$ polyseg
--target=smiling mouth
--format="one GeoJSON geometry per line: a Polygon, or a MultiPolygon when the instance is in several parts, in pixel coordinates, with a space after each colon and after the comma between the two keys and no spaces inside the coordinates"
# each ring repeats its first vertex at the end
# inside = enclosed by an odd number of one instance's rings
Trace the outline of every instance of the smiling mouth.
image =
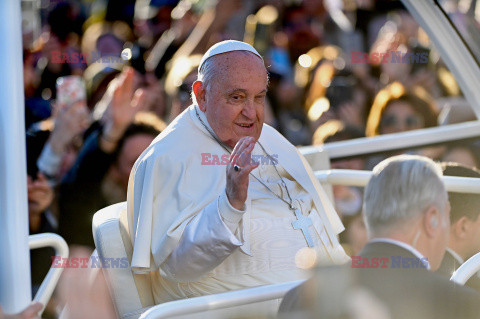
{"type": "Polygon", "coordinates": [[[239,126],[243,128],[249,128],[253,127],[254,124],[252,123],[250,124],[236,124],[239,126]]]}

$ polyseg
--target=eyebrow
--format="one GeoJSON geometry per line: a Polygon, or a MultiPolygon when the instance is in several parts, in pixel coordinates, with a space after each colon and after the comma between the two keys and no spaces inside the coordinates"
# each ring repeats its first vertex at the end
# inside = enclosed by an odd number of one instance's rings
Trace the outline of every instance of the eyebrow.
{"type": "MultiPolygon", "coordinates": [[[[247,94],[247,90],[239,88],[235,88],[237,89],[232,89],[231,91],[227,92],[227,95],[230,95],[237,92],[241,92],[245,94],[247,94]]],[[[267,93],[267,89],[263,89],[263,90],[256,94],[255,95],[266,93],[267,93]]]]}

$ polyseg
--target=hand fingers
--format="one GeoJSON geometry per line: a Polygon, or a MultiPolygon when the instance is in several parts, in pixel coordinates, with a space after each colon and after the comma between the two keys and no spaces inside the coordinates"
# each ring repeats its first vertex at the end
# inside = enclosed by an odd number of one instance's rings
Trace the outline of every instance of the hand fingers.
{"type": "Polygon", "coordinates": [[[244,137],[238,141],[230,157],[230,164],[237,164],[237,163],[244,166],[245,162],[250,162],[251,154],[255,145],[256,141],[253,137],[244,137]]]}
{"type": "Polygon", "coordinates": [[[147,92],[143,89],[137,89],[135,92],[134,96],[131,103],[132,107],[137,108],[138,108],[137,111],[145,110],[147,105],[146,100],[147,102],[148,95],[147,97],[147,92]]]}
{"type": "Polygon", "coordinates": [[[242,146],[249,138],[250,137],[244,137],[240,139],[236,144],[231,154],[231,156],[233,156],[237,154],[242,146]]]}
{"type": "Polygon", "coordinates": [[[133,68],[128,67],[125,72],[125,78],[122,84],[122,89],[121,91],[124,99],[126,99],[130,100],[133,96],[133,86],[134,76],[134,72],[133,68]]]}
{"type": "Polygon", "coordinates": [[[79,100],[75,102],[70,106],[70,110],[72,110],[72,112],[84,112],[86,108],[88,110],[85,100],[79,100]]]}
{"type": "Polygon", "coordinates": [[[37,175],[37,181],[40,182],[46,182],[47,180],[46,176],[41,172],[38,172],[37,175]]]}
{"type": "Polygon", "coordinates": [[[29,187],[28,186],[28,191],[29,197],[32,196],[44,196],[48,195],[51,191],[51,187],[47,184],[36,184],[29,187]]]}
{"type": "Polygon", "coordinates": [[[24,318],[38,318],[37,315],[38,312],[42,309],[43,305],[39,302],[34,302],[28,306],[23,312],[22,310],[21,317],[24,318]]]}
{"type": "Polygon", "coordinates": [[[66,105],[63,103],[61,103],[57,101],[55,101],[53,105],[53,112],[55,117],[63,110],[65,109],[66,105]]]}
{"type": "Polygon", "coordinates": [[[261,164],[257,163],[251,163],[249,164],[248,164],[242,167],[241,171],[245,174],[247,175],[251,173],[250,172],[256,168],[261,164]]]}
{"type": "MultiPolygon", "coordinates": [[[[115,83],[115,87],[113,90],[112,103],[114,107],[120,105],[123,101],[123,94],[122,90],[123,82],[124,82],[122,77],[117,80],[119,81],[115,83]]],[[[124,74],[120,75],[123,76],[123,75],[124,74]]]]}
{"type": "Polygon", "coordinates": [[[52,188],[48,180],[44,174],[40,172],[37,175],[37,180],[34,181],[33,184],[30,185],[29,190],[29,191],[34,192],[32,191],[49,192],[52,188]]]}
{"type": "Polygon", "coordinates": [[[38,172],[37,176],[37,180],[34,182],[35,186],[50,188],[51,188],[50,184],[47,178],[42,172],[38,172]]]}
{"type": "Polygon", "coordinates": [[[42,203],[48,206],[51,202],[53,199],[53,192],[43,192],[37,191],[35,192],[30,192],[28,195],[28,199],[29,203],[33,203],[42,204],[42,203]]]}
{"type": "Polygon", "coordinates": [[[77,102],[79,103],[74,106],[75,108],[72,114],[72,118],[74,129],[72,129],[72,132],[76,134],[81,132],[89,126],[91,120],[90,113],[85,103],[81,102],[77,102]]]}
{"type": "Polygon", "coordinates": [[[240,154],[234,159],[236,164],[238,164],[242,166],[245,166],[251,163],[252,161],[252,159],[251,154],[254,148],[255,144],[255,143],[252,142],[252,143],[247,142],[247,143],[240,154]]]}
{"type": "Polygon", "coordinates": [[[113,93],[113,99],[114,105],[121,105],[121,103],[126,101],[130,101],[133,95],[133,78],[134,72],[132,68],[126,67],[122,72],[116,79],[115,87],[113,93]]]}
{"type": "Polygon", "coordinates": [[[58,114],[63,114],[72,115],[82,109],[87,109],[88,111],[87,105],[85,100],[78,100],[70,104],[62,104],[60,107],[61,113],[58,114]]]}

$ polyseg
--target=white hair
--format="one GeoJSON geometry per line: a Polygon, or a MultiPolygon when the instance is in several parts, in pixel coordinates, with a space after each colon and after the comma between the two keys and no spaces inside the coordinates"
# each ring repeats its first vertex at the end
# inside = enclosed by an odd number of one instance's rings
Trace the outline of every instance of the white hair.
{"type": "Polygon", "coordinates": [[[378,164],[373,170],[373,174],[365,189],[363,209],[365,222],[369,235],[381,235],[395,227],[401,226],[424,213],[427,208],[434,204],[445,215],[445,203],[449,199],[442,178],[442,171],[441,167],[426,157],[411,155],[401,155],[389,158],[378,164]]]}
{"type": "MultiPolygon", "coordinates": [[[[216,62],[218,55],[214,55],[205,60],[202,65],[198,72],[196,80],[202,82],[205,90],[209,90],[215,76],[218,71],[216,62]]],[[[251,54],[259,58],[263,61],[260,57],[249,51],[243,50],[238,50],[229,52],[242,52],[247,54],[251,54]]],[[[191,94],[191,98],[194,104],[198,104],[193,90],[192,90],[191,94]]],[[[267,82],[268,80],[268,71],[267,73],[267,82]]]]}
{"type": "MultiPolygon", "coordinates": [[[[208,90],[209,89],[213,78],[216,72],[215,61],[216,56],[212,56],[204,61],[197,75],[197,81],[203,82],[202,83],[206,90],[208,90]]],[[[196,98],[194,93],[192,89],[191,96],[192,100],[194,104],[197,104],[196,98]]]]}

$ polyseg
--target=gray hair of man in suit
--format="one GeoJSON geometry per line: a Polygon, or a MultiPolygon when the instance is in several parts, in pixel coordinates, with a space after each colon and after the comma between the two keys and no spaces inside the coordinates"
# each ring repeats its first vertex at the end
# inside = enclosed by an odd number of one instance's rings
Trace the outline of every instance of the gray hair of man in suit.
{"type": "Polygon", "coordinates": [[[434,270],[438,268],[443,257],[448,240],[450,207],[445,186],[442,180],[442,171],[441,167],[426,157],[411,155],[402,155],[389,158],[378,164],[373,170],[373,174],[365,189],[364,196],[364,218],[369,238],[388,238],[401,241],[415,248],[428,259],[431,269],[434,270]]]}

